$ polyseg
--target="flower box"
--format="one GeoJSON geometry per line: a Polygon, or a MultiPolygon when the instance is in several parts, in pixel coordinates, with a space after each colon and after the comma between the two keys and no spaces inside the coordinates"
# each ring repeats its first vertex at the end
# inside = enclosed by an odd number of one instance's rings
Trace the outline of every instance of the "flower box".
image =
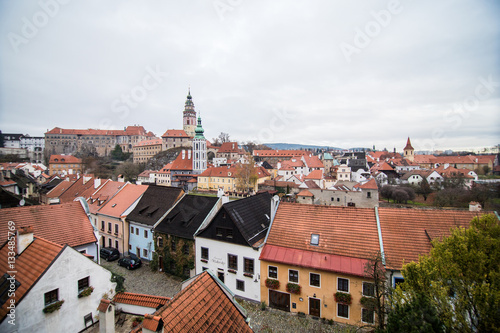
{"type": "Polygon", "coordinates": [[[200,258],[201,262],[208,263],[208,260],[206,259],[201,259],[200,258]]]}
{"type": "Polygon", "coordinates": [[[91,295],[94,289],[94,287],[90,286],[86,288],[79,292],[78,297],[79,298],[85,297],[91,295]]]}
{"type": "Polygon", "coordinates": [[[295,294],[300,295],[301,291],[301,286],[297,284],[293,283],[287,283],[286,288],[286,290],[287,292],[295,294]]]}
{"type": "Polygon", "coordinates": [[[244,273],[243,275],[247,277],[249,277],[253,278],[253,274],[249,273],[244,273]]]}
{"type": "Polygon", "coordinates": [[[279,280],[278,280],[267,278],[265,282],[266,287],[270,288],[271,289],[279,289],[280,285],[280,284],[279,280]]]}
{"type": "Polygon", "coordinates": [[[59,310],[64,302],[64,300],[62,300],[53,303],[45,307],[43,310],[44,313],[51,313],[55,311],[59,310]]]}
{"type": "Polygon", "coordinates": [[[236,274],[237,272],[237,271],[232,269],[228,269],[228,272],[231,273],[236,274]]]}
{"type": "Polygon", "coordinates": [[[338,292],[334,294],[334,297],[336,302],[348,305],[350,305],[352,301],[352,298],[350,293],[338,292]]]}

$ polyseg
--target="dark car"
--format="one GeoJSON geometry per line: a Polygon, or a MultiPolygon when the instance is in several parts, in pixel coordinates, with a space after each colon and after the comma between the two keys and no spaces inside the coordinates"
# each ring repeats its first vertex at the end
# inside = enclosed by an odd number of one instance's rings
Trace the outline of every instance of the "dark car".
{"type": "Polygon", "coordinates": [[[110,247],[104,247],[106,248],[101,248],[100,253],[100,257],[106,260],[107,261],[112,261],[120,258],[120,254],[118,250],[118,249],[110,247]]]}
{"type": "Polygon", "coordinates": [[[125,267],[130,270],[131,269],[135,269],[141,267],[142,263],[141,259],[135,255],[133,254],[128,255],[130,256],[124,257],[118,260],[118,265],[125,267]]]}

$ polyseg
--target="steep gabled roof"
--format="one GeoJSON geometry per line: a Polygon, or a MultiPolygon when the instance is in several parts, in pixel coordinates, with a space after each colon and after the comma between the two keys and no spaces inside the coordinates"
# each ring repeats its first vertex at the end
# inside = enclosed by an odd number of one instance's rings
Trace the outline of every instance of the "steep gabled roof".
{"type": "Polygon", "coordinates": [[[155,309],[166,304],[170,299],[169,297],[150,295],[141,294],[125,292],[120,292],[115,295],[113,300],[115,303],[119,303],[140,306],[147,307],[155,309]]]}
{"type": "MultiPolygon", "coordinates": [[[[35,237],[32,243],[19,255],[15,259],[15,280],[20,283],[13,298],[17,307],[20,302],[32,287],[46,271],[62,251],[64,247],[39,237],[35,237]]],[[[0,249],[0,279],[3,274],[13,270],[9,267],[8,254],[11,251],[6,241],[0,249]]],[[[0,307],[0,323],[4,320],[9,311],[7,308],[11,303],[7,301],[0,307]]],[[[7,230],[7,228],[2,228],[2,230],[7,230]]]]}
{"type": "Polygon", "coordinates": [[[92,177],[82,176],[75,182],[65,191],[59,197],[61,203],[68,202],[75,200],[75,198],[82,196],[82,194],[86,192],[86,190],[94,187],[94,181],[92,177]]]}
{"type": "Polygon", "coordinates": [[[106,203],[112,197],[127,183],[108,180],[107,181],[87,197],[87,201],[89,205],[89,209],[92,214],[96,214],[106,203]]]}
{"type": "MultiPolygon", "coordinates": [[[[34,234],[61,245],[67,244],[72,247],[93,243],[97,241],[91,223],[80,202],[76,201],[57,205],[51,205],[24,207],[8,208],[0,210],[0,225],[3,230],[7,230],[8,221],[16,221],[16,227],[24,227],[31,226],[34,230],[34,234]]],[[[0,244],[7,240],[7,233],[0,233],[0,244]]]]}
{"type": "Polygon", "coordinates": [[[271,196],[267,191],[256,195],[224,204],[223,209],[227,212],[242,235],[250,246],[253,245],[264,237],[270,224],[271,196]]]}
{"type": "Polygon", "coordinates": [[[80,164],[82,163],[82,159],[76,157],[71,155],[51,155],[50,157],[49,164],[80,164]]]}
{"type": "Polygon", "coordinates": [[[373,178],[372,178],[366,182],[362,184],[360,183],[354,186],[356,188],[374,190],[378,190],[378,187],[375,179],[373,178]]]}
{"type": "Polygon", "coordinates": [[[48,198],[58,198],[67,190],[69,189],[74,182],[74,181],[63,180],[47,193],[46,196],[48,198]]]}
{"type": "Polygon", "coordinates": [[[218,153],[233,153],[244,154],[245,152],[244,150],[238,147],[238,143],[236,142],[224,142],[220,147],[218,151],[218,153]]]}
{"type": "Polygon", "coordinates": [[[405,145],[404,151],[405,150],[414,150],[414,149],[411,144],[410,139],[408,136],[406,147],[405,145]]]}
{"type": "Polygon", "coordinates": [[[192,154],[190,149],[188,149],[180,152],[176,159],[172,162],[170,166],[170,170],[176,170],[191,171],[192,169],[192,154]]]}
{"type": "Polygon", "coordinates": [[[155,232],[174,235],[182,238],[193,239],[195,233],[213,208],[219,199],[216,197],[210,197],[191,195],[185,195],[177,204],[163,219],[155,228],[155,232]]]}
{"type": "Polygon", "coordinates": [[[313,197],[315,196],[309,191],[305,189],[301,191],[296,195],[298,196],[313,197]]]}
{"type": "Polygon", "coordinates": [[[132,205],[137,200],[138,200],[148,187],[147,185],[138,185],[126,183],[124,187],[113,197],[107,201],[107,202],[103,207],[99,209],[98,213],[106,215],[117,218],[123,217],[125,213],[132,205]]]}
{"type": "Polygon", "coordinates": [[[162,308],[157,311],[154,315],[160,315],[163,320],[164,332],[175,332],[179,333],[190,332],[253,332],[246,322],[246,315],[237,305],[230,296],[230,292],[221,285],[217,278],[205,271],[193,278],[189,285],[180,292],[168,303],[162,308]]]}
{"type": "Polygon", "coordinates": [[[311,172],[306,176],[305,177],[306,180],[319,180],[323,179],[323,174],[321,170],[315,170],[311,172]]]}
{"type": "Polygon", "coordinates": [[[162,135],[162,139],[164,137],[174,137],[189,138],[189,137],[184,130],[181,130],[169,129],[162,135]]]}
{"type": "Polygon", "coordinates": [[[152,226],[162,218],[167,211],[171,209],[182,196],[184,192],[181,188],[151,185],[150,185],[144,193],[135,208],[127,215],[127,221],[132,222],[137,222],[143,224],[152,226]]]}

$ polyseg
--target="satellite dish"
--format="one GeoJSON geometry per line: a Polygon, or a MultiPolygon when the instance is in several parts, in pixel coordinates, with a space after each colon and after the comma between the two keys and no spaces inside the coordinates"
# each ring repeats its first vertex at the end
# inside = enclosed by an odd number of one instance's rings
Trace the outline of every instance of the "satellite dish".
{"type": "Polygon", "coordinates": [[[25,200],[23,199],[21,199],[19,203],[20,206],[24,206],[25,204],[25,200]]]}

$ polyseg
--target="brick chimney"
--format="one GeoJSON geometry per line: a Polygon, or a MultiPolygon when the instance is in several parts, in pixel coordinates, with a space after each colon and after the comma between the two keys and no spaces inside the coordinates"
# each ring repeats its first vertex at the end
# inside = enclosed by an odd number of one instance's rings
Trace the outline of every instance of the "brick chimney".
{"type": "Polygon", "coordinates": [[[20,255],[33,241],[33,228],[30,226],[26,227],[20,227],[17,231],[17,254],[20,255]]]}

